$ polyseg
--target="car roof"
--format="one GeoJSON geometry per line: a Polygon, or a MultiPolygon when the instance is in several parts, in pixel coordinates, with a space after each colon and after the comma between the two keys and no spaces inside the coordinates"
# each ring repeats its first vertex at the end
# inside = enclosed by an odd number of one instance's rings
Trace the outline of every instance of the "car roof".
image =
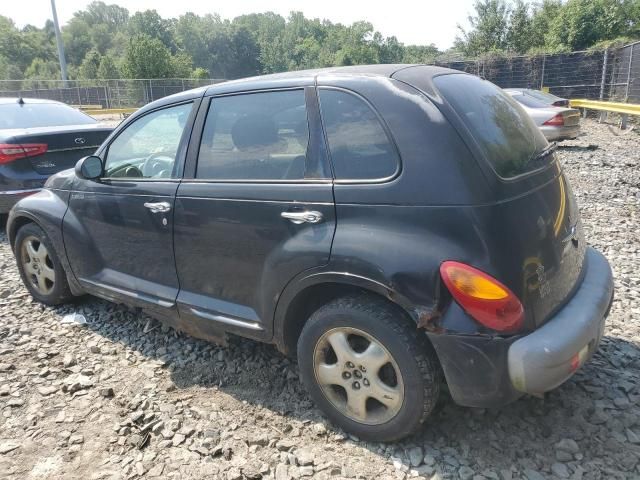
{"type": "Polygon", "coordinates": [[[63,104],[63,103],[47,99],[28,98],[20,97],[0,97],[0,105],[7,104],[19,104],[21,98],[24,103],[35,104],[63,104]]]}
{"type": "Polygon", "coordinates": [[[190,100],[208,95],[226,94],[265,89],[310,86],[314,85],[318,77],[328,75],[353,76],[382,77],[389,78],[400,71],[417,67],[421,68],[420,75],[430,80],[435,76],[450,73],[465,73],[460,71],[439,67],[420,64],[375,64],[371,65],[363,65],[332,67],[302,70],[268,74],[227,81],[174,94],[157,100],[146,105],[139,110],[140,113],[169,104],[190,100]]]}

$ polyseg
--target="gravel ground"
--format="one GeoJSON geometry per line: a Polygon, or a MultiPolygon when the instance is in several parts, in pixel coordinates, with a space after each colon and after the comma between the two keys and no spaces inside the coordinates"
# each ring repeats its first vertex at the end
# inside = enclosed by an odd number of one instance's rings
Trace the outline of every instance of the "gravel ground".
{"type": "Polygon", "coordinates": [[[299,381],[296,366],[270,346],[234,338],[227,349],[186,337],[128,309],[89,297],[54,310],[33,302],[21,284],[4,230],[0,237],[0,478],[218,478],[230,480],[266,478],[386,478],[537,479],[552,478],[593,479],[640,478],[640,242],[638,216],[640,201],[640,134],[623,133],[587,120],[584,137],[565,143],[559,152],[579,200],[588,239],[610,259],[616,279],[616,296],[600,352],[572,379],[543,399],[524,398],[504,408],[493,410],[461,408],[446,398],[419,434],[403,442],[389,445],[361,442],[330,425],[310,401],[299,381]],[[63,316],[75,312],[86,315],[87,325],[64,324],[63,316]]]}

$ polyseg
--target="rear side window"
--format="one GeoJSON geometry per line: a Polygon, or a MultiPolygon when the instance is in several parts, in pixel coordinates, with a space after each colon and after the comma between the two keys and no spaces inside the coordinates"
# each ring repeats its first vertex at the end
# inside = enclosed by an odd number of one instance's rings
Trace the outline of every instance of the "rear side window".
{"type": "Polygon", "coordinates": [[[456,112],[468,128],[497,174],[504,178],[510,178],[540,168],[540,161],[549,161],[554,155],[548,155],[539,160],[533,160],[547,145],[545,138],[531,119],[517,102],[492,83],[474,76],[463,74],[452,74],[435,77],[434,82],[439,91],[456,112]]]}
{"type": "Polygon", "coordinates": [[[392,176],[398,168],[399,162],[396,150],[390,141],[377,116],[365,101],[354,95],[343,91],[328,89],[320,89],[319,94],[322,116],[333,164],[336,179],[350,180],[369,179],[382,179],[392,176]]]}
{"type": "Polygon", "coordinates": [[[94,119],[83,113],[73,108],[63,104],[51,103],[31,103],[27,100],[24,104],[4,104],[0,105],[0,129],[26,128],[90,124],[97,123],[94,119]]]}
{"type": "Polygon", "coordinates": [[[196,178],[227,180],[295,180],[304,178],[309,135],[304,90],[290,90],[236,95],[232,96],[214,98],[211,102],[205,124],[199,154],[196,178]]]}

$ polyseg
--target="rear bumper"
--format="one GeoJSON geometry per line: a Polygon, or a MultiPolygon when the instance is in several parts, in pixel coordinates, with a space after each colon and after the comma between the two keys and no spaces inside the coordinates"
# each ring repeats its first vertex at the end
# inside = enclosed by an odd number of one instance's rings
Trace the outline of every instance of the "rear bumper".
{"type": "Polygon", "coordinates": [[[597,348],[603,333],[605,321],[613,296],[613,278],[609,264],[605,257],[593,248],[589,248],[586,253],[587,269],[583,282],[571,300],[550,320],[534,332],[514,342],[510,347],[508,353],[508,372],[513,387],[521,393],[540,394],[555,388],[564,382],[585,362],[590,358],[597,348]]]}
{"type": "Polygon", "coordinates": [[[0,214],[8,213],[11,209],[18,201],[26,196],[36,193],[42,189],[36,188],[38,189],[7,190],[0,190],[0,214]]]}
{"type": "MultiPolygon", "coordinates": [[[[497,407],[511,402],[525,394],[539,395],[558,386],[568,379],[596,350],[603,332],[605,319],[613,297],[613,278],[608,262],[604,256],[592,248],[588,248],[586,254],[585,274],[582,282],[569,302],[540,328],[525,336],[502,337],[483,335],[462,335],[443,333],[427,333],[438,355],[452,399],[460,405],[476,407],[497,407]]],[[[454,317],[467,315],[454,301],[446,314],[454,317]]]]}
{"type": "Polygon", "coordinates": [[[554,126],[541,126],[540,129],[544,135],[547,140],[551,141],[576,138],[580,132],[580,125],[564,126],[560,127],[554,126]]]}

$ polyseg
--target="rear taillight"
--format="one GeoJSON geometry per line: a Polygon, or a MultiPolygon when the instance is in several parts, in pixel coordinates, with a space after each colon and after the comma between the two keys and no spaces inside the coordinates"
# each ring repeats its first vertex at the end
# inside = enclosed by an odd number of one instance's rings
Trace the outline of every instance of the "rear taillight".
{"type": "Polygon", "coordinates": [[[48,148],[47,144],[0,144],[0,164],[4,164],[9,163],[18,159],[28,157],[40,155],[46,153],[48,148]]]}
{"type": "Polygon", "coordinates": [[[484,326],[493,330],[506,333],[518,331],[522,326],[524,311],[522,304],[510,289],[494,278],[481,271],[463,263],[452,261],[446,261],[441,264],[440,271],[442,279],[452,296],[463,309],[473,318],[484,326]]]}
{"type": "Polygon", "coordinates": [[[544,122],[543,125],[552,126],[563,126],[564,124],[564,118],[562,114],[558,114],[556,115],[550,119],[544,122]]]}

